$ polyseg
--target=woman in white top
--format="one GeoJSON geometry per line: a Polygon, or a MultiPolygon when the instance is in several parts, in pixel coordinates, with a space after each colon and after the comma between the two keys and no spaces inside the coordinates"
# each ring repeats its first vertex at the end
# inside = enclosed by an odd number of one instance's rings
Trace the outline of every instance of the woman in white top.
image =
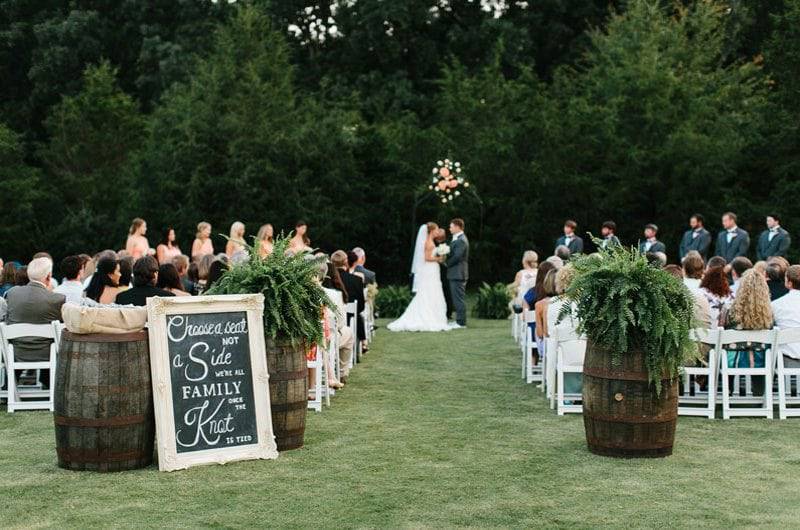
{"type": "Polygon", "coordinates": [[[245,234],[245,226],[241,221],[236,221],[231,226],[228,240],[226,244],[225,252],[228,257],[231,258],[239,252],[245,251],[245,246],[246,246],[244,238],[245,234]]]}

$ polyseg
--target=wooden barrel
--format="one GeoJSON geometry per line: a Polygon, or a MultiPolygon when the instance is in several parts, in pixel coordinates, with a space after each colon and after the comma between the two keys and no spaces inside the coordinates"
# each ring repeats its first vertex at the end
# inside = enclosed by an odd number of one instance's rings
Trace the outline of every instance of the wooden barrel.
{"type": "Polygon", "coordinates": [[[155,431],[148,339],[147,331],[121,334],[74,334],[64,330],[62,335],[57,363],[54,409],[55,436],[59,467],[74,470],[90,470],[102,472],[120,471],[146,467],[152,463],[155,431]]]}
{"type": "Polygon", "coordinates": [[[677,419],[678,401],[678,386],[677,378],[662,377],[660,394],[656,394],[655,387],[649,383],[643,352],[634,350],[623,354],[619,365],[612,363],[612,353],[590,342],[585,355],[583,378],[583,416],[588,447],[591,452],[600,455],[619,457],[663,457],[672,454],[677,419]]]}
{"type": "Polygon", "coordinates": [[[300,345],[295,346],[288,340],[276,340],[266,337],[266,349],[269,377],[272,423],[278,451],[284,451],[303,447],[308,399],[308,372],[305,348],[300,345]]]}

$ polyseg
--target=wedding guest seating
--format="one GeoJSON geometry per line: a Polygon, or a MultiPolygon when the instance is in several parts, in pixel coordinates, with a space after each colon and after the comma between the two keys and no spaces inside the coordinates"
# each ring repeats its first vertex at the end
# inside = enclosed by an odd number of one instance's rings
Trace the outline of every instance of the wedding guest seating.
{"type": "Polygon", "coordinates": [[[709,349],[708,354],[707,364],[703,366],[684,367],[682,371],[682,386],[679,398],[679,405],[678,414],[688,416],[705,416],[712,420],[715,416],[717,391],[719,348],[718,342],[721,329],[717,328],[711,330],[699,328],[691,331],[691,339],[699,345],[704,345],[709,349]],[[697,378],[706,378],[706,389],[702,390],[702,379],[697,378]]]}
{"type": "Polygon", "coordinates": [[[535,339],[533,327],[527,324],[535,322],[535,315],[534,311],[525,311],[525,344],[523,349],[524,353],[524,360],[526,369],[525,376],[526,383],[543,382],[543,375],[541,354],[538,350],[537,344],[535,339]],[[539,362],[534,363],[534,353],[539,357],[539,362]]]}
{"type": "MultiPolygon", "coordinates": [[[[347,327],[349,327],[353,333],[354,337],[358,336],[357,330],[358,320],[358,306],[356,301],[345,304],[345,309],[347,321],[347,327]]],[[[355,340],[353,344],[352,355],[351,357],[350,368],[352,368],[359,362],[360,350],[360,340],[355,340]]]]}
{"type": "MultiPolygon", "coordinates": [[[[313,399],[308,399],[307,408],[320,413],[322,409],[323,391],[323,382],[324,356],[326,349],[318,345],[315,349],[316,352],[314,360],[307,360],[307,368],[313,371],[313,381],[311,382],[310,389],[313,393],[313,399]]],[[[326,389],[328,384],[324,384],[326,389]]]]}
{"type": "Polygon", "coordinates": [[[775,341],[776,359],[776,367],[775,374],[777,379],[779,408],[779,419],[786,419],[789,417],[800,417],[800,368],[786,368],[780,346],[800,342],[800,328],[777,329],[777,336],[775,341]]]}
{"type": "Polygon", "coordinates": [[[773,354],[776,340],[777,330],[722,330],[717,341],[719,356],[719,371],[722,384],[722,407],[723,419],[729,419],[733,416],[740,416],[773,418],[773,369],[774,365],[773,354]],[[736,350],[741,343],[751,347],[755,342],[765,349],[765,358],[764,367],[747,368],[737,367],[728,367],[728,350],[736,350]],[[764,387],[763,396],[753,395],[752,376],[760,376],[764,378],[764,387]],[[745,396],[740,395],[741,379],[744,379],[745,389],[745,396]],[[729,377],[733,378],[734,384],[730,383],[729,377]],[[740,408],[733,405],[745,405],[740,408]]]}
{"type": "Polygon", "coordinates": [[[578,333],[575,329],[567,326],[557,326],[553,332],[554,355],[549,355],[551,363],[555,360],[556,368],[556,389],[557,415],[563,415],[567,413],[582,413],[582,393],[578,391],[567,392],[565,384],[565,374],[583,374],[583,365],[587,344],[586,338],[578,333]]]}
{"type": "Polygon", "coordinates": [[[53,401],[55,382],[58,328],[57,322],[47,324],[10,324],[0,323],[0,345],[5,362],[8,387],[7,396],[7,409],[9,413],[18,410],[48,410],[53,411],[54,405],[53,401]],[[10,341],[25,337],[29,337],[49,339],[53,341],[50,345],[50,355],[48,360],[26,362],[15,360],[14,346],[10,341]],[[49,368],[49,389],[35,388],[27,388],[17,384],[15,372],[25,370],[44,370],[49,368]],[[29,398],[36,399],[32,401],[25,401],[29,398]],[[43,401],[39,398],[48,398],[43,401]]]}

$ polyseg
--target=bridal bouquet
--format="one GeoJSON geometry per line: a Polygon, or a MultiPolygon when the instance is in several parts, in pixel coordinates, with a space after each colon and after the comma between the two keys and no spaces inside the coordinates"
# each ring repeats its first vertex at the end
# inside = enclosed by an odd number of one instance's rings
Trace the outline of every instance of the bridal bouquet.
{"type": "Polygon", "coordinates": [[[435,192],[439,197],[442,203],[446,203],[452,201],[461,194],[461,188],[465,188],[469,187],[469,183],[462,174],[462,167],[460,162],[455,162],[447,159],[437,161],[436,165],[432,170],[432,182],[428,187],[428,189],[435,192]]]}
{"type": "Polygon", "coordinates": [[[444,257],[448,255],[449,255],[451,249],[450,248],[446,243],[442,243],[435,248],[433,254],[438,257],[444,257]]]}

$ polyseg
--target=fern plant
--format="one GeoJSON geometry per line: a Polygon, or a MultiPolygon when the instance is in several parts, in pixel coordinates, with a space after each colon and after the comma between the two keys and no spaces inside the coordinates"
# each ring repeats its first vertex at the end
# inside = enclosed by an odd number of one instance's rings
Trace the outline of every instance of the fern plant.
{"type": "Polygon", "coordinates": [[[293,343],[303,342],[307,344],[321,343],[323,335],[320,313],[322,306],[331,304],[324,291],[317,281],[318,266],[322,258],[315,259],[303,254],[286,256],[290,240],[287,236],[276,240],[272,254],[263,259],[255,246],[248,246],[249,260],[232,266],[205,294],[211,295],[228,294],[251,294],[260,293],[264,295],[264,324],[265,334],[274,339],[290,339],[293,343]]]}
{"type": "Polygon", "coordinates": [[[378,291],[375,300],[375,311],[383,318],[395,318],[400,317],[411,301],[413,296],[408,287],[398,286],[390,286],[386,287],[381,287],[378,291]]]}
{"type": "Polygon", "coordinates": [[[504,319],[508,317],[510,313],[509,304],[512,299],[512,295],[507,286],[501,283],[490,285],[484,282],[479,289],[476,304],[473,311],[474,315],[480,318],[491,319],[504,319]]]}
{"type": "Polygon", "coordinates": [[[685,355],[693,353],[695,346],[689,337],[693,316],[693,302],[690,293],[679,279],[648,263],[644,255],[635,249],[612,245],[597,254],[572,259],[577,274],[564,295],[575,304],[565,304],[559,316],[559,320],[570,314],[577,319],[579,330],[587,335],[589,340],[612,353],[612,362],[620,364],[623,355],[636,350],[642,350],[650,382],[660,393],[662,373],[673,377],[677,374],[685,355]]]}

